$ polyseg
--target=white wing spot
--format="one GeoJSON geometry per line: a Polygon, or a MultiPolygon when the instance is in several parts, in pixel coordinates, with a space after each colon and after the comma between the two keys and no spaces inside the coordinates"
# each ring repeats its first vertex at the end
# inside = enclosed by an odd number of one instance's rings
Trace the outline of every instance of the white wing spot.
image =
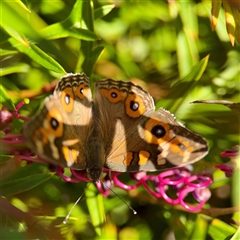
{"type": "Polygon", "coordinates": [[[53,158],[58,160],[59,158],[59,154],[57,146],[54,144],[55,136],[51,134],[49,134],[48,137],[50,143],[50,147],[52,151],[52,154],[53,158]]]}
{"type": "Polygon", "coordinates": [[[40,140],[36,140],[35,144],[37,148],[38,153],[43,154],[43,146],[41,141],[40,140]]]}

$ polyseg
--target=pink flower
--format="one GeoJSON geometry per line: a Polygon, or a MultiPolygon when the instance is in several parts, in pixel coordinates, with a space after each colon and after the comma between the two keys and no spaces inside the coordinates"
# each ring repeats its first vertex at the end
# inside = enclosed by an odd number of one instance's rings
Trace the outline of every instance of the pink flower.
{"type": "Polygon", "coordinates": [[[225,172],[226,177],[231,177],[235,170],[239,165],[239,148],[240,148],[238,145],[234,146],[230,149],[225,150],[225,151],[220,154],[223,157],[227,157],[231,160],[225,163],[220,165],[216,165],[215,168],[219,169],[224,172],[225,172]]]}

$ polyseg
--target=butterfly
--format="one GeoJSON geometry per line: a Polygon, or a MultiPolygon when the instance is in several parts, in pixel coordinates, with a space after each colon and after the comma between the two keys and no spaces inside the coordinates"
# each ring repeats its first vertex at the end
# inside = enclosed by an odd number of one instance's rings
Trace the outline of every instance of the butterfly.
{"type": "Polygon", "coordinates": [[[179,123],[170,112],[161,108],[156,111],[153,99],[148,92],[130,82],[119,81],[108,79],[96,82],[93,99],[90,87],[89,79],[84,73],[70,74],[62,77],[56,86],[53,94],[45,99],[44,105],[39,114],[25,124],[23,133],[25,138],[33,150],[38,154],[44,155],[49,163],[59,166],[72,168],[78,170],[86,170],[88,177],[94,182],[98,181],[104,167],[110,170],[119,172],[152,171],[175,167],[179,167],[194,163],[204,157],[208,152],[207,142],[199,135],[189,130],[179,123]]]}

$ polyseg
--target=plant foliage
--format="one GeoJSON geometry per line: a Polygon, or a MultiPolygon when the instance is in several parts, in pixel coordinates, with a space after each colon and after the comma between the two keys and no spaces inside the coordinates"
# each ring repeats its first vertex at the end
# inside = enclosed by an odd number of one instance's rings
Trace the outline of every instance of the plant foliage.
{"type": "MultiPolygon", "coordinates": [[[[90,78],[93,87],[95,81],[104,78],[123,79],[130,80],[144,87],[156,99],[156,107],[163,107],[175,114],[177,118],[189,128],[206,138],[210,147],[210,152],[205,158],[194,165],[194,172],[203,171],[212,176],[214,181],[210,188],[213,195],[200,213],[187,212],[177,206],[169,206],[149,195],[144,189],[128,192],[114,187],[114,191],[137,211],[138,215],[133,215],[130,209],[114,194],[107,198],[98,193],[93,184],[87,187],[85,183],[71,184],[63,181],[57,176],[51,173],[46,165],[39,163],[27,164],[23,162],[19,163],[5,151],[1,150],[1,180],[0,185],[1,195],[0,222],[2,239],[166,239],[174,234],[176,239],[239,239],[239,212],[236,208],[239,203],[239,166],[230,179],[214,165],[228,162],[229,159],[221,157],[220,153],[239,143],[239,104],[232,108],[225,104],[188,103],[197,100],[227,100],[235,103],[240,102],[239,92],[240,88],[240,71],[239,66],[240,48],[237,42],[232,46],[235,38],[239,42],[239,6],[224,1],[223,9],[219,3],[211,5],[211,1],[103,1],[99,0],[87,1],[76,0],[38,1],[19,1],[1,1],[0,43],[1,63],[0,101],[2,106],[13,112],[18,103],[25,98],[30,99],[30,103],[21,108],[21,115],[32,117],[41,108],[44,97],[50,93],[55,80],[68,72],[85,72],[90,78]],[[63,224],[63,220],[76,200],[85,190],[85,197],[75,206],[67,224],[63,224]],[[225,20],[224,15],[231,18],[225,20]]],[[[12,123],[12,133],[21,133],[23,121],[15,118],[12,123]]],[[[5,134],[2,130],[1,136],[5,134]]]]}

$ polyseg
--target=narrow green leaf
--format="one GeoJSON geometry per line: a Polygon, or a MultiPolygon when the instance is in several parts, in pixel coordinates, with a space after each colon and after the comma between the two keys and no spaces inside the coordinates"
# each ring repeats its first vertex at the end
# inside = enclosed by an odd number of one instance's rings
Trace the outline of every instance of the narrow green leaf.
{"type": "Polygon", "coordinates": [[[92,73],[92,71],[96,62],[100,56],[103,52],[105,48],[106,47],[101,46],[97,46],[99,47],[94,48],[92,52],[91,57],[89,60],[87,68],[85,69],[88,76],[90,76],[92,73]]]}
{"type": "MultiPolygon", "coordinates": [[[[85,12],[85,9],[83,7],[84,1],[80,0],[76,0],[76,3],[75,3],[71,12],[69,16],[66,20],[66,21],[71,22],[71,26],[75,26],[82,27],[82,24],[81,24],[83,12],[82,10],[84,9],[85,12]]],[[[91,1],[86,1],[89,2],[91,1]]]]}
{"type": "Polygon", "coordinates": [[[228,224],[218,219],[213,219],[210,225],[209,226],[209,234],[214,240],[225,239],[230,239],[230,238],[234,233],[235,235],[236,230],[235,228],[228,224]]]}
{"type": "MultiPolygon", "coordinates": [[[[240,168],[238,167],[239,168],[235,169],[232,179],[232,193],[231,191],[232,202],[234,206],[239,208],[240,206],[240,191],[239,186],[240,172],[240,168]]],[[[240,162],[240,157],[239,155],[234,158],[236,158],[235,162],[238,163],[240,162]]]]}
{"type": "Polygon", "coordinates": [[[55,39],[68,37],[68,33],[66,29],[64,29],[64,27],[62,23],[56,23],[51,25],[50,25],[46,27],[41,30],[41,34],[47,39],[55,39]]]}
{"type": "Polygon", "coordinates": [[[191,60],[188,47],[187,40],[185,35],[183,31],[182,31],[178,34],[177,41],[177,50],[178,64],[178,68],[180,76],[181,77],[182,77],[188,72],[191,67],[191,60]]]}
{"type": "Polygon", "coordinates": [[[91,59],[92,55],[93,42],[85,41],[81,41],[81,53],[79,55],[79,60],[83,60],[82,64],[81,65],[82,69],[81,70],[87,74],[89,76],[91,75],[92,69],[91,59]],[[82,55],[84,56],[81,56],[82,55]]]}
{"type": "Polygon", "coordinates": [[[170,220],[172,228],[174,232],[174,236],[181,236],[182,239],[188,239],[189,237],[189,232],[187,230],[187,223],[179,220],[179,217],[178,212],[176,215],[178,216],[172,216],[172,218],[170,220]],[[175,223],[177,222],[178,224],[175,223]]]}
{"type": "MultiPolygon", "coordinates": [[[[94,18],[93,9],[93,5],[92,1],[82,1],[83,3],[82,7],[84,10],[82,13],[82,21],[86,24],[86,28],[91,31],[94,32],[94,18]]],[[[82,0],[77,0],[80,1],[82,0]]]]}
{"type": "Polygon", "coordinates": [[[75,38],[84,40],[89,41],[94,41],[98,39],[98,38],[94,33],[90,31],[85,29],[68,26],[66,24],[62,23],[56,23],[45,28],[41,31],[42,35],[47,39],[55,39],[71,37],[75,37],[75,38]]]}
{"type": "Polygon", "coordinates": [[[70,37],[75,37],[75,38],[84,40],[89,41],[93,41],[98,40],[98,38],[93,32],[93,21],[90,16],[92,14],[91,11],[91,1],[85,1],[77,0],[74,6],[72,11],[67,19],[59,23],[56,23],[49,26],[45,28],[41,31],[42,35],[46,37],[48,39],[54,39],[70,37]],[[82,16],[82,9],[84,9],[84,16],[82,16]],[[88,14],[85,13],[88,12],[88,14]]]}
{"type": "Polygon", "coordinates": [[[185,2],[187,1],[178,1],[180,8],[179,14],[183,24],[183,28],[189,33],[189,37],[193,39],[192,40],[197,38],[198,34],[198,25],[197,14],[195,14],[194,10],[193,12],[194,4],[192,1],[185,2]]]}
{"type": "Polygon", "coordinates": [[[29,48],[29,43],[27,39],[26,38],[23,33],[20,33],[15,30],[16,29],[11,28],[8,26],[4,26],[5,31],[12,37],[22,44],[28,46],[29,48]]]}
{"type": "Polygon", "coordinates": [[[28,8],[26,6],[21,0],[15,0],[15,2],[17,2],[21,8],[22,8],[26,11],[30,13],[31,13],[31,10],[28,8]]]}
{"type": "Polygon", "coordinates": [[[112,11],[112,9],[116,6],[113,4],[109,4],[111,5],[107,5],[101,6],[101,7],[94,10],[94,18],[95,20],[103,17],[104,16],[105,16],[112,11]]]}
{"type": "Polygon", "coordinates": [[[235,103],[230,101],[224,100],[197,100],[192,102],[193,103],[197,103],[212,104],[216,104],[223,105],[231,109],[231,110],[240,112],[240,101],[239,103],[235,103]]]}
{"type": "Polygon", "coordinates": [[[1,49],[0,50],[0,55],[1,57],[11,55],[12,55],[19,53],[15,50],[1,49]]]}
{"type": "MultiPolygon", "coordinates": [[[[175,87],[180,84],[183,83],[189,83],[198,81],[201,77],[206,68],[208,61],[210,55],[208,55],[192,67],[189,73],[183,78],[178,81],[174,86],[175,87]]],[[[180,91],[183,92],[185,91],[180,91]]],[[[181,90],[183,90],[182,88],[181,90]]]]}
{"type": "Polygon", "coordinates": [[[203,215],[198,215],[193,228],[192,228],[193,230],[189,239],[189,240],[202,239],[206,239],[208,227],[208,223],[206,219],[201,216],[203,215]]]}
{"type": "Polygon", "coordinates": [[[180,77],[182,77],[186,75],[194,64],[196,64],[199,59],[198,55],[198,50],[196,44],[196,40],[198,37],[198,33],[197,16],[192,9],[193,9],[193,4],[194,3],[190,2],[179,1],[180,9],[179,14],[182,21],[183,27],[183,29],[179,34],[177,41],[177,52],[178,62],[180,77]]]}
{"type": "Polygon", "coordinates": [[[18,64],[11,65],[7,67],[4,68],[0,68],[0,76],[4,76],[12,73],[18,73],[16,72],[26,73],[28,72],[30,67],[29,66],[28,64],[22,63],[16,63],[18,64]]]}
{"type": "Polygon", "coordinates": [[[95,186],[93,185],[95,184],[91,184],[86,188],[85,192],[88,209],[91,217],[93,226],[94,226],[95,230],[98,235],[101,235],[102,225],[104,224],[105,216],[103,200],[103,196],[100,194],[95,191],[97,191],[95,186]]]}
{"type": "Polygon", "coordinates": [[[187,31],[182,31],[178,34],[177,43],[177,49],[178,65],[179,73],[181,78],[185,76],[190,70],[193,66],[198,60],[198,54],[196,48],[195,40],[193,39],[192,38],[187,31]]]}
{"type": "MultiPolygon", "coordinates": [[[[69,61],[66,60],[61,53],[60,55],[59,49],[55,45],[43,38],[41,34],[41,29],[47,24],[42,24],[37,21],[30,21],[31,15],[26,13],[26,11],[21,8],[16,2],[5,2],[1,5],[3,10],[0,12],[4,13],[1,16],[2,21],[0,23],[5,31],[19,43],[27,48],[32,48],[31,43],[38,43],[38,46],[47,53],[51,53],[51,55],[55,56],[64,66],[69,67],[69,61]]],[[[47,68],[56,72],[65,73],[62,68],[63,67],[57,66],[48,66],[47,68]]],[[[39,55],[36,60],[34,55],[33,56],[33,60],[39,61],[39,55]]],[[[50,63],[46,65],[51,65],[50,63]]],[[[40,63],[45,64],[46,63],[40,63]]],[[[33,18],[34,20],[34,15],[33,18]]],[[[24,53],[23,49],[22,50],[24,53]]],[[[51,63],[51,58],[50,61],[51,63]]],[[[55,65],[57,64],[52,64],[55,65]]]]}
{"type": "Polygon", "coordinates": [[[237,231],[231,239],[232,240],[239,240],[240,238],[240,226],[237,231]]]}
{"type": "Polygon", "coordinates": [[[31,39],[35,41],[38,41],[43,38],[41,37],[38,32],[38,28],[36,30],[29,20],[29,13],[26,13],[26,8],[23,8],[19,2],[13,1],[5,1],[1,3],[2,10],[1,8],[1,19],[0,24],[9,34],[11,36],[16,39],[20,42],[24,42],[25,41],[24,36],[26,36],[31,39]]]}
{"type": "Polygon", "coordinates": [[[6,91],[2,85],[0,85],[0,103],[2,104],[10,110],[15,110],[15,106],[12,100],[9,95],[8,95],[6,91]]]}
{"type": "Polygon", "coordinates": [[[190,72],[183,78],[178,81],[171,89],[168,95],[168,101],[167,99],[164,107],[172,112],[176,112],[176,111],[181,104],[184,99],[189,92],[194,87],[196,83],[201,77],[206,68],[208,62],[209,56],[210,55],[208,55],[192,67],[190,72]],[[181,91],[178,90],[181,89],[181,91]],[[172,100],[175,99],[175,101],[172,100]]]}
{"type": "Polygon", "coordinates": [[[44,67],[55,72],[59,73],[63,73],[65,74],[66,72],[61,65],[57,62],[51,57],[39,48],[34,44],[33,43],[29,43],[29,47],[26,47],[28,46],[22,44],[15,39],[13,38],[12,38],[8,40],[12,45],[12,46],[16,48],[21,52],[29,56],[31,59],[40,64],[44,67]]]}
{"type": "Polygon", "coordinates": [[[84,29],[76,28],[71,28],[73,29],[69,29],[68,32],[69,36],[84,40],[89,41],[94,41],[99,39],[94,33],[88,30],[84,29]]]}
{"type": "Polygon", "coordinates": [[[1,196],[5,196],[14,195],[23,192],[27,191],[37,186],[51,178],[54,174],[52,173],[40,173],[42,174],[37,174],[26,177],[4,182],[0,185],[0,188],[1,196]]]}
{"type": "MultiPolygon", "coordinates": [[[[82,53],[83,57],[80,56],[79,59],[78,64],[82,61],[82,66],[81,66],[84,72],[86,72],[86,73],[89,77],[92,71],[92,66],[91,61],[93,46],[93,42],[85,41],[81,41],[81,51],[83,51],[79,54],[81,55],[82,53]]],[[[86,24],[87,29],[88,29],[93,32],[94,32],[94,22],[93,5],[91,1],[84,1],[83,4],[83,8],[84,10],[82,18],[84,23],[86,24]]]]}
{"type": "Polygon", "coordinates": [[[97,46],[99,47],[95,47],[92,52],[92,55],[91,59],[94,64],[95,64],[96,61],[100,56],[103,52],[105,48],[104,46],[97,46]]]}

